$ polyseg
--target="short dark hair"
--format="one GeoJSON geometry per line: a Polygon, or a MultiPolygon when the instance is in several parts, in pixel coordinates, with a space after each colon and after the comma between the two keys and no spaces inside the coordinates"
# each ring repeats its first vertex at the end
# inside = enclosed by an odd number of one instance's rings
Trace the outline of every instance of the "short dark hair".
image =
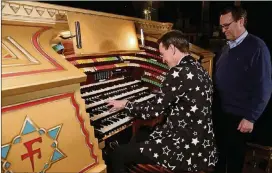
{"type": "Polygon", "coordinates": [[[182,32],[178,30],[172,30],[164,34],[159,38],[157,42],[158,44],[162,43],[163,47],[164,46],[167,50],[171,44],[175,46],[178,50],[184,53],[189,53],[189,43],[182,32]]]}
{"type": "Polygon", "coordinates": [[[247,22],[247,11],[241,7],[239,6],[227,6],[229,7],[225,7],[221,12],[220,15],[224,15],[228,13],[231,13],[234,20],[237,21],[242,18],[244,18],[244,26],[246,26],[247,22]]]}

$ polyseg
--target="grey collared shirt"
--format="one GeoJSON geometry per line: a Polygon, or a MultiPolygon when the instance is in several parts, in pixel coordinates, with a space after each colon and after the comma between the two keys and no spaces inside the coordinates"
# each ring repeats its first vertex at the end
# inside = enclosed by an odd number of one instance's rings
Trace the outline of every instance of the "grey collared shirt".
{"type": "Polygon", "coordinates": [[[236,40],[232,41],[228,41],[227,44],[229,45],[230,49],[231,49],[239,45],[245,38],[248,34],[248,33],[246,30],[244,33],[239,36],[236,40]]]}

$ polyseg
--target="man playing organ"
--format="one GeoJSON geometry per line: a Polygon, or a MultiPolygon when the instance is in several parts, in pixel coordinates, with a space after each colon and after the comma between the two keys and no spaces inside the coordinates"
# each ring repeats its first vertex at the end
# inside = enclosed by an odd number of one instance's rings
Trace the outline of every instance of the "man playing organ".
{"type": "Polygon", "coordinates": [[[173,30],[165,34],[158,40],[159,50],[164,62],[170,67],[168,74],[162,84],[161,91],[153,100],[145,103],[133,102],[126,100],[109,100],[107,105],[111,107],[110,111],[116,111],[124,109],[129,113],[127,115],[146,120],[158,117],[160,114],[167,118],[164,124],[157,126],[153,132],[149,136],[149,138],[142,142],[135,142],[123,145],[115,149],[111,156],[111,165],[110,169],[115,173],[125,172],[125,164],[133,163],[150,164],[156,164],[173,171],[204,171],[214,166],[217,160],[217,151],[214,140],[213,125],[211,114],[212,98],[213,89],[212,82],[207,71],[189,54],[189,43],[180,31],[173,30]]]}

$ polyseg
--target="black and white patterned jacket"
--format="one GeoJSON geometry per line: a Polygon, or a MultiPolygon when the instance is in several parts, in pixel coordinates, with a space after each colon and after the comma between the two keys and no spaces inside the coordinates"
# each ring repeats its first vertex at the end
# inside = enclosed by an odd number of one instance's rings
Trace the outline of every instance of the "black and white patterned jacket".
{"type": "Polygon", "coordinates": [[[131,116],[143,119],[149,119],[163,115],[167,116],[167,122],[161,126],[157,126],[154,132],[152,133],[147,141],[141,143],[140,152],[157,162],[157,164],[174,171],[179,170],[192,171],[201,171],[214,166],[217,161],[217,151],[214,137],[211,107],[212,105],[212,95],[213,91],[212,82],[207,72],[192,56],[187,56],[182,59],[178,65],[170,69],[165,79],[161,88],[161,94],[158,94],[152,101],[145,103],[128,102],[125,109],[129,111],[131,116]]]}

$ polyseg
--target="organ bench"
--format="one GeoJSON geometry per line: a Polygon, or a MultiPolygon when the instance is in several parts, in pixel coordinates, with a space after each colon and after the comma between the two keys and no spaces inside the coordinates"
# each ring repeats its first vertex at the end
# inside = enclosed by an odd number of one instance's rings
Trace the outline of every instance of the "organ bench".
{"type": "Polygon", "coordinates": [[[270,146],[262,146],[257,144],[249,143],[248,142],[248,147],[245,158],[244,165],[243,173],[271,173],[272,171],[272,147],[270,146]]]}

